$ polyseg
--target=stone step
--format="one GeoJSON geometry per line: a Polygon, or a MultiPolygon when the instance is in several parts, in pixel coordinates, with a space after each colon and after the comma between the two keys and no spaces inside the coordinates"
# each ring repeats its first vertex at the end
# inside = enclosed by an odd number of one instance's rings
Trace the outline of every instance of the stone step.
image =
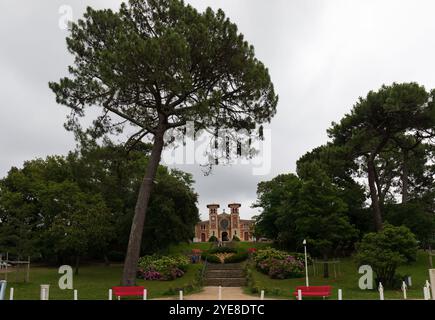
{"type": "Polygon", "coordinates": [[[204,279],[204,285],[207,286],[213,286],[232,287],[242,287],[246,285],[246,279],[244,278],[208,278],[204,279]]]}
{"type": "Polygon", "coordinates": [[[244,271],[242,270],[235,269],[221,270],[215,269],[217,270],[207,270],[206,275],[207,278],[240,278],[244,277],[244,271]]]}

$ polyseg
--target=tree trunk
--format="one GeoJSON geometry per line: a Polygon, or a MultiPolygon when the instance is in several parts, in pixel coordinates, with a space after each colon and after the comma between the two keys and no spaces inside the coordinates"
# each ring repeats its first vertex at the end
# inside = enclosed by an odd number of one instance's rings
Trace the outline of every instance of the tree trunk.
{"type": "Polygon", "coordinates": [[[122,285],[127,286],[135,286],[136,278],[137,265],[139,258],[146,213],[151,193],[157,170],[159,165],[164,144],[164,130],[162,130],[155,134],[155,139],[150,158],[147,167],[146,173],[142,183],[140,189],[135,209],[135,213],[133,218],[130,235],[126,257],[124,265],[122,280],[122,285]]]}
{"type": "Polygon", "coordinates": [[[378,192],[376,188],[375,178],[376,174],[375,170],[374,159],[371,157],[369,157],[368,162],[368,179],[370,191],[370,194],[372,202],[372,206],[375,229],[378,231],[382,230],[383,226],[382,225],[382,215],[381,213],[378,192]]]}
{"type": "Polygon", "coordinates": [[[76,276],[80,273],[79,272],[80,256],[78,255],[76,256],[75,265],[75,274],[76,276]]]}
{"type": "Polygon", "coordinates": [[[408,202],[409,198],[408,194],[409,188],[409,174],[408,161],[409,159],[408,150],[404,150],[402,169],[402,203],[404,203],[408,202]]]}

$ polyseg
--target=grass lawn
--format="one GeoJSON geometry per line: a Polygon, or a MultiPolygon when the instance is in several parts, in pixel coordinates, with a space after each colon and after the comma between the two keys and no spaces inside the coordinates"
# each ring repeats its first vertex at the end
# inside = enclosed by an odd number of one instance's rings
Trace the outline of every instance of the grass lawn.
{"type": "MultiPolygon", "coordinates": [[[[108,290],[113,286],[119,285],[122,272],[122,265],[106,266],[102,265],[82,266],[78,276],[74,276],[74,289],[78,290],[79,300],[108,300],[108,290]]],[[[39,300],[40,284],[50,284],[50,300],[73,300],[73,290],[60,290],[58,284],[59,279],[61,276],[56,268],[32,267],[30,274],[30,283],[15,282],[8,282],[7,297],[9,299],[9,288],[13,287],[15,292],[14,297],[15,300],[39,300]]],[[[137,284],[143,286],[148,289],[148,295],[149,299],[173,295],[178,295],[178,288],[187,288],[193,292],[198,289],[193,286],[197,274],[202,268],[202,264],[189,265],[189,269],[184,276],[173,281],[152,281],[138,280],[137,284]]],[[[15,281],[15,274],[9,274],[10,281],[15,281]]]]}
{"type": "MultiPolygon", "coordinates": [[[[310,278],[309,276],[310,285],[329,285],[333,286],[333,295],[330,299],[338,299],[337,295],[338,289],[343,289],[343,299],[355,299],[359,300],[374,299],[379,300],[379,294],[377,290],[364,291],[359,289],[358,285],[358,281],[361,276],[358,272],[358,267],[352,259],[348,258],[341,261],[341,275],[334,279],[332,268],[330,268],[330,279],[324,279],[322,275],[312,276],[312,269],[309,270],[310,278]]],[[[271,297],[288,298],[295,299],[291,296],[294,291],[296,286],[305,285],[305,278],[279,280],[270,278],[254,269],[251,269],[254,286],[259,290],[265,290],[267,296],[271,297]]],[[[408,266],[403,266],[398,269],[398,273],[404,275],[411,275],[413,286],[407,291],[408,295],[408,299],[423,299],[423,288],[425,281],[429,279],[428,268],[429,270],[428,254],[420,251],[416,262],[408,266]]],[[[384,294],[386,299],[403,299],[403,294],[401,290],[386,290],[384,294]]],[[[251,288],[245,288],[245,292],[249,294],[253,293],[251,288]]]]}

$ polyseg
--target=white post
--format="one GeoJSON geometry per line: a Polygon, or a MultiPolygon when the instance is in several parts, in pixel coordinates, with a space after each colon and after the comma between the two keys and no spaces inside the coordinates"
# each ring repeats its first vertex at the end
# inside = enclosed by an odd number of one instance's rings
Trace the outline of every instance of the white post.
{"type": "Polygon", "coordinates": [[[381,282],[380,284],[379,282],[379,288],[380,300],[384,300],[384,289],[381,282]]]}
{"type": "Polygon", "coordinates": [[[302,300],[302,292],[299,288],[298,293],[298,300],[302,300]]]}
{"type": "Polygon", "coordinates": [[[74,290],[74,300],[77,301],[78,299],[78,291],[76,290],[74,290]]]}
{"type": "Polygon", "coordinates": [[[338,300],[343,300],[342,297],[342,289],[338,289],[338,300]]]}
{"type": "Polygon", "coordinates": [[[218,296],[218,300],[222,300],[222,288],[223,287],[219,286],[218,296]]]}
{"type": "Polygon", "coordinates": [[[424,296],[424,300],[429,300],[430,298],[428,290],[429,289],[425,286],[423,289],[424,296]]]}
{"type": "Polygon", "coordinates": [[[261,290],[260,300],[264,300],[265,291],[263,290],[261,290]]]}
{"type": "Polygon", "coordinates": [[[143,299],[144,301],[147,300],[147,289],[144,289],[143,295],[143,299]]]}
{"type": "Polygon", "coordinates": [[[181,289],[179,292],[179,300],[183,300],[183,292],[181,289]]]}
{"type": "Polygon", "coordinates": [[[402,284],[402,288],[401,288],[403,292],[404,299],[407,299],[407,286],[405,282],[403,280],[402,284]]]}
{"type": "Polygon", "coordinates": [[[427,288],[427,290],[429,299],[430,301],[431,295],[431,285],[429,281],[427,279],[425,285],[427,288]]]}
{"type": "Polygon", "coordinates": [[[306,240],[304,240],[303,243],[304,247],[305,259],[305,266],[306,280],[306,284],[307,288],[309,286],[308,269],[307,259],[307,255],[306,240]]]}
{"type": "Polygon", "coordinates": [[[112,289],[109,289],[108,300],[113,300],[112,289]]]}
{"type": "Polygon", "coordinates": [[[10,288],[10,300],[14,300],[14,288],[10,288]]]}
{"type": "Polygon", "coordinates": [[[41,288],[40,295],[40,300],[49,300],[49,289],[50,285],[41,285],[40,288],[41,288]]]}

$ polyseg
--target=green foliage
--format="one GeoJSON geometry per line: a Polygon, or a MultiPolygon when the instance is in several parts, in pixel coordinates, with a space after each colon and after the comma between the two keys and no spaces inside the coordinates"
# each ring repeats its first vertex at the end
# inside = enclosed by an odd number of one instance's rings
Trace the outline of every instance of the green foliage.
{"type": "Polygon", "coordinates": [[[428,247],[432,242],[435,229],[435,215],[423,202],[414,200],[410,202],[402,204],[390,204],[385,207],[385,220],[396,226],[406,226],[416,237],[421,247],[428,247]]]}
{"type": "Polygon", "coordinates": [[[398,227],[386,224],[381,232],[373,233],[369,233],[364,236],[361,242],[357,247],[356,261],[361,265],[364,264],[370,265],[373,269],[377,276],[376,282],[380,282],[387,287],[392,287],[395,283],[395,273],[398,266],[411,262],[416,260],[417,248],[417,242],[414,235],[409,229],[403,226],[398,227]]]}
{"type": "Polygon", "coordinates": [[[232,241],[240,242],[241,241],[240,238],[235,235],[234,234],[232,241]]]}
{"type": "Polygon", "coordinates": [[[274,279],[280,279],[295,278],[299,277],[303,274],[304,266],[304,256],[299,255],[295,256],[283,251],[272,248],[257,250],[253,255],[253,259],[256,267],[261,273],[267,274],[274,279]]]}
{"type": "Polygon", "coordinates": [[[245,261],[249,258],[249,254],[246,252],[240,252],[225,258],[224,261],[225,264],[232,263],[239,263],[245,261]]]}
{"type": "MultiPolygon", "coordinates": [[[[66,157],[49,157],[26,162],[22,169],[12,168],[6,177],[0,181],[0,251],[23,257],[31,256],[35,259],[68,263],[74,263],[71,259],[80,256],[100,258],[106,257],[118,261],[123,261],[132,217],[136,201],[136,197],[147,163],[146,148],[131,152],[127,155],[123,148],[109,144],[105,147],[98,147],[90,143],[82,146],[80,151],[72,152],[66,157]]],[[[192,187],[193,182],[190,175],[175,170],[171,171],[161,165],[156,179],[158,183],[151,196],[147,222],[144,227],[143,252],[163,251],[172,244],[190,240],[194,235],[194,226],[199,220],[196,204],[197,196],[192,187]]]]}
{"type": "Polygon", "coordinates": [[[266,248],[264,249],[260,249],[253,253],[253,258],[256,263],[258,263],[265,260],[270,258],[280,260],[284,259],[288,257],[289,253],[284,251],[278,250],[274,248],[266,248]]]}
{"type": "Polygon", "coordinates": [[[235,24],[228,19],[222,10],[215,12],[209,7],[202,13],[181,1],[131,0],[127,3],[123,3],[119,11],[87,9],[82,19],[73,24],[67,43],[68,51],[73,55],[74,64],[68,68],[71,76],[49,84],[56,97],[57,102],[70,108],[73,114],[66,123],[67,128],[79,134],[83,132],[79,122],[90,107],[99,107],[103,115],[96,118],[91,127],[85,133],[95,139],[104,136],[115,135],[131,129],[139,133],[132,138],[151,136],[171,131],[175,137],[177,128],[185,126],[188,121],[194,121],[196,131],[208,128],[210,132],[225,128],[237,130],[246,129],[250,134],[262,123],[269,122],[275,114],[278,101],[267,68],[255,56],[254,48],[247,43],[235,24]],[[128,123],[116,121],[112,115],[123,118],[128,123]]]}
{"type": "Polygon", "coordinates": [[[209,242],[217,242],[218,240],[216,236],[211,236],[208,241],[209,242]]]}
{"type": "Polygon", "coordinates": [[[138,276],[148,280],[173,280],[184,275],[188,268],[189,264],[189,259],[185,256],[180,255],[176,256],[164,256],[153,255],[140,258],[138,266],[139,268],[138,276]]]}
{"type": "Polygon", "coordinates": [[[208,263],[213,263],[218,264],[222,263],[220,259],[214,254],[204,253],[202,253],[201,257],[203,261],[207,260],[208,263]]]}
{"type": "MultiPolygon", "coordinates": [[[[417,160],[416,154],[411,154],[426,140],[435,136],[435,103],[434,99],[435,91],[427,92],[424,87],[414,83],[394,83],[390,86],[383,85],[378,91],[370,91],[365,98],[360,98],[353,108],[350,114],[345,115],[339,123],[334,123],[328,131],[334,145],[343,147],[347,150],[348,158],[352,159],[360,168],[355,172],[360,176],[368,177],[369,187],[376,230],[382,229],[382,208],[399,179],[403,202],[408,201],[409,185],[410,176],[416,182],[415,174],[421,178],[426,165],[424,161],[417,160]]],[[[433,177],[423,184],[433,184],[433,177]]],[[[394,201],[394,196],[390,199],[394,201]]]]}
{"type": "Polygon", "coordinates": [[[257,221],[257,226],[268,238],[275,239],[283,247],[290,250],[301,250],[303,239],[307,240],[310,247],[310,253],[323,257],[338,254],[350,250],[357,239],[358,231],[349,222],[347,205],[341,198],[340,189],[334,185],[325,172],[314,162],[306,162],[300,168],[306,172],[303,180],[292,174],[280,175],[268,182],[261,182],[258,187],[258,200],[255,206],[264,208],[257,221]]]}
{"type": "Polygon", "coordinates": [[[237,249],[236,248],[228,247],[216,247],[207,251],[207,253],[211,254],[224,253],[237,253],[237,249]]]}

